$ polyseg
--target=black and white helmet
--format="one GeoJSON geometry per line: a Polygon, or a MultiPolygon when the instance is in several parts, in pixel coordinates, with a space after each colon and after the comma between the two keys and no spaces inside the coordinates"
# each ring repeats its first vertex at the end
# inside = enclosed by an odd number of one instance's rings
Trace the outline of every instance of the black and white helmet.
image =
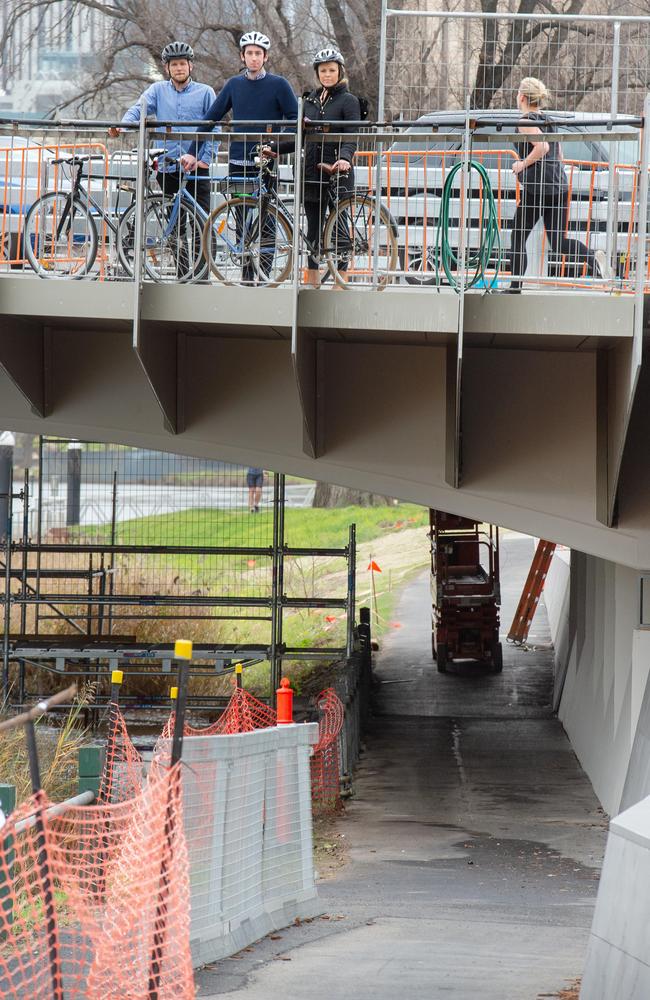
{"type": "Polygon", "coordinates": [[[342,67],[345,65],[343,56],[339,50],[333,47],[325,47],[317,52],[313,61],[313,66],[315,70],[321,64],[329,62],[336,62],[342,67]]]}
{"type": "Polygon", "coordinates": [[[264,34],[255,30],[245,32],[242,36],[239,43],[240,51],[242,51],[248,46],[252,45],[260,47],[267,52],[270,50],[271,44],[270,39],[264,34]]]}
{"type": "Polygon", "coordinates": [[[194,61],[194,52],[191,46],[185,42],[173,41],[164,47],[161,54],[162,63],[167,63],[173,59],[186,59],[190,61],[194,61]]]}

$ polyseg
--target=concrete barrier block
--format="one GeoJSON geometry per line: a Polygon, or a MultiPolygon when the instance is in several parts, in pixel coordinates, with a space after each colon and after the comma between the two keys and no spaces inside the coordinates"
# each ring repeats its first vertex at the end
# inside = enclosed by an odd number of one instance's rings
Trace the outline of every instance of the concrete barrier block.
{"type": "Polygon", "coordinates": [[[650,898],[645,890],[650,878],[650,796],[618,816],[611,822],[604,864],[590,937],[580,1000],[646,1000],[650,995],[650,898]]]}

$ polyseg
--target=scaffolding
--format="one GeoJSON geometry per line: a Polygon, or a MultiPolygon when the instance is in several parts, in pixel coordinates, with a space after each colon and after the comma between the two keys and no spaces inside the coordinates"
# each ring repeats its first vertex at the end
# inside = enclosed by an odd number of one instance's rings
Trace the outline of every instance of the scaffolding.
{"type": "MultiPolygon", "coordinates": [[[[291,546],[286,520],[286,506],[306,506],[311,486],[286,483],[284,475],[253,470],[256,494],[246,484],[247,470],[230,464],[126,447],[40,437],[35,470],[11,471],[5,493],[0,484],[0,505],[6,517],[0,573],[4,582],[3,693],[5,702],[13,706],[42,693],[27,689],[28,675],[57,674],[97,681],[107,700],[110,671],[171,678],[174,638],[183,631],[194,641],[191,676],[222,676],[264,661],[270,664],[268,698],[273,703],[284,660],[335,659],[351,654],[354,623],[355,585],[355,525],[350,525],[346,544],[338,547],[291,546]],[[286,613],[331,612],[334,642],[330,645],[291,645],[285,641],[286,613]],[[335,567],[336,594],[329,594],[315,568],[321,559],[335,567]]],[[[193,707],[221,708],[226,698],[194,695],[193,707]]],[[[146,707],[169,706],[166,696],[148,698],[146,707]]]]}

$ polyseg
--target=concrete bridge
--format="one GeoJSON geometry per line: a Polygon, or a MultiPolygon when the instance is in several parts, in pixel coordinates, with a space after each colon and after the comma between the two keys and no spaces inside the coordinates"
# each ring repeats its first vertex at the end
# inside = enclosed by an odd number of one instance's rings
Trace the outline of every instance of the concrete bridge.
{"type": "Polygon", "coordinates": [[[560,542],[574,550],[571,565],[556,569],[556,708],[606,810],[615,813],[622,800],[650,791],[640,759],[630,773],[650,715],[648,632],[638,610],[641,572],[650,566],[650,467],[646,459],[650,380],[641,356],[647,321],[642,298],[598,292],[529,292],[517,297],[466,293],[460,331],[458,296],[396,285],[383,291],[332,291],[144,284],[134,324],[137,297],[132,283],[45,280],[7,273],[0,278],[0,425],[17,430],[83,437],[253,464],[385,494],[492,522],[560,542]]]}

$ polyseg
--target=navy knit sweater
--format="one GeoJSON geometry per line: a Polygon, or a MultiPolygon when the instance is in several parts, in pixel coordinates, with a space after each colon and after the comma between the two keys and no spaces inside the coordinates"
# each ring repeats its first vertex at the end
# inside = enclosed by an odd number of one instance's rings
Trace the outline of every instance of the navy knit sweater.
{"type": "MultiPolygon", "coordinates": [[[[298,107],[297,100],[287,80],[283,77],[267,73],[263,78],[252,80],[243,75],[230,78],[225,84],[206,114],[206,119],[215,123],[220,122],[229,111],[234,121],[260,122],[260,133],[265,132],[267,123],[281,120],[296,121],[298,107]]],[[[245,141],[231,141],[229,157],[231,164],[252,164],[252,148],[259,144],[259,138],[251,138],[245,141]]],[[[251,125],[234,125],[234,132],[251,132],[256,127],[251,125]]],[[[278,132],[280,127],[276,126],[274,130],[278,132]]]]}

